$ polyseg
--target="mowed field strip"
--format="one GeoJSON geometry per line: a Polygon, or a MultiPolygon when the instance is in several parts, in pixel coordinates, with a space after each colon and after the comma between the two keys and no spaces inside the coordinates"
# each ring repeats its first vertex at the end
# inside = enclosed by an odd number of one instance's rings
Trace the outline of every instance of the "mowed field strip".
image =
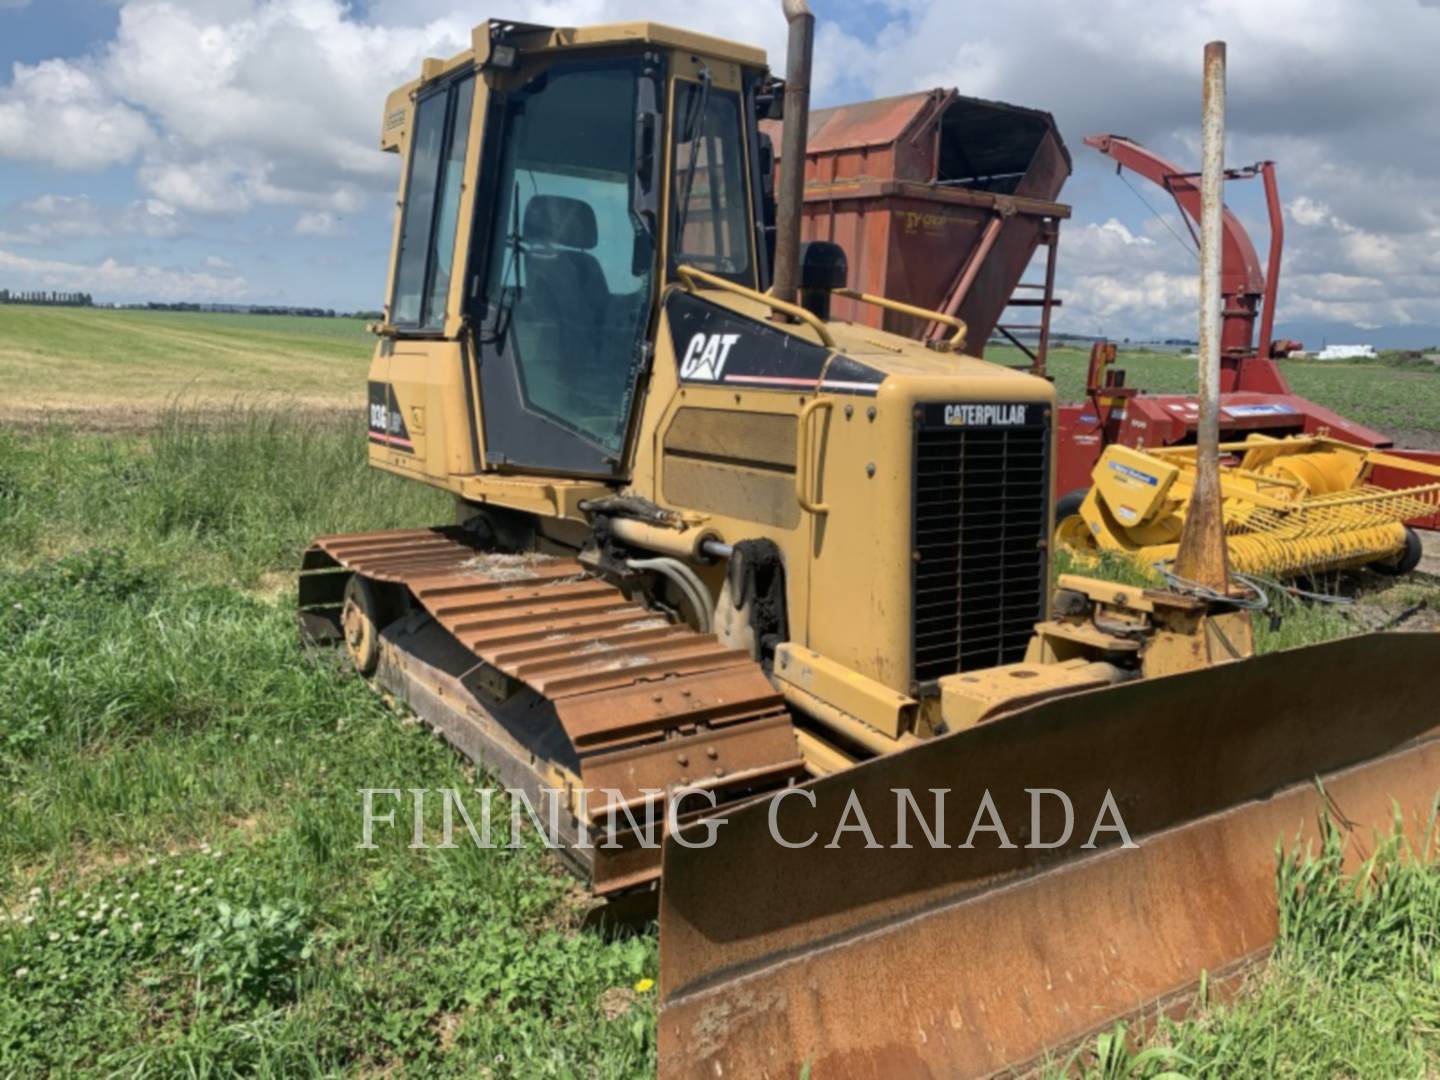
{"type": "Polygon", "coordinates": [[[146,425],[168,403],[180,398],[196,404],[220,405],[243,399],[247,404],[280,403],[323,409],[361,408],[365,393],[365,373],[374,340],[360,319],[0,306],[0,420],[30,423],[69,418],[88,427],[123,429],[146,425]]]}
{"type": "MultiPolygon", "coordinates": [[[[364,404],[366,371],[375,339],[358,319],[127,310],[48,308],[0,305],[0,422],[69,418],[90,428],[141,427],[175,399],[214,406],[241,400],[250,405],[285,403],[318,409],[358,409],[364,404]]],[[[1440,367],[1357,364],[1298,360],[1282,364],[1295,392],[1394,437],[1400,445],[1440,446],[1440,367]]],[[[1127,385],[1166,394],[1192,391],[1195,384],[1195,361],[1180,354],[1123,348],[1116,366],[1127,371],[1127,385]]],[[[1084,393],[1087,351],[1066,347],[1052,350],[1049,367],[1061,400],[1075,401],[1084,393]]],[[[986,357],[1010,366],[1025,362],[1018,350],[992,345],[986,357]]]]}

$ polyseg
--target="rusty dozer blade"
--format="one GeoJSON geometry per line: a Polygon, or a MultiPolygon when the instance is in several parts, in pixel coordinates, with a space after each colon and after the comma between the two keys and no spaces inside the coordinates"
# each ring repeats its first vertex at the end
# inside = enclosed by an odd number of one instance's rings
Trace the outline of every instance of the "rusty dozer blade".
{"type": "MultiPolygon", "coordinates": [[[[1389,633],[1364,636],[1055,700],[804,785],[782,798],[729,811],[709,848],[665,844],[660,919],[660,1075],[794,1077],[808,1064],[813,1077],[976,1076],[1033,1065],[1125,1017],[1183,1006],[1202,971],[1223,978],[1266,956],[1277,932],[1276,842],[1314,841],[1322,811],[1348,829],[1354,858],[1401,813],[1411,833],[1424,830],[1440,785],[1440,723],[1428,674],[1440,666],[1440,634],[1389,633]],[[942,820],[945,850],[933,849],[916,814],[905,814],[907,848],[897,848],[897,788],[911,791],[928,826],[942,820]],[[1122,847],[1117,832],[1100,832],[1094,849],[1084,848],[1098,819],[1113,826],[1115,814],[1102,813],[1107,790],[1136,847],[1122,847]],[[1059,797],[1032,789],[1064,791],[1074,808],[1073,836],[1059,847],[1039,848],[1064,834],[1059,797]],[[961,848],[978,817],[981,826],[1002,825],[1014,847],[1003,847],[994,829],[975,832],[972,849],[961,848]],[[788,850],[772,837],[771,814],[778,834],[795,844],[815,833],[812,845],[788,850]],[[862,812],[879,848],[868,848],[857,814],[862,812]],[[995,807],[994,820],[980,811],[987,790],[995,807]],[[948,791],[938,815],[932,789],[948,791]],[[1043,812],[1032,822],[1032,797],[1043,812]]],[[[694,844],[705,837],[694,827],[680,834],[694,844]]]]}

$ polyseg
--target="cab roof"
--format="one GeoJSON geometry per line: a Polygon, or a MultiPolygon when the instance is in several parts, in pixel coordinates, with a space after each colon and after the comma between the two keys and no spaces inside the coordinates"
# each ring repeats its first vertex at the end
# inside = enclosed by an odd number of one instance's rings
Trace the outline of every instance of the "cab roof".
{"type": "Polygon", "coordinates": [[[651,44],[684,50],[735,62],[743,66],[765,68],[768,64],[765,51],[755,47],[654,22],[639,21],[583,27],[555,28],[541,27],[525,27],[525,35],[537,31],[546,34],[548,39],[542,48],[555,49],[571,47],[617,45],[636,43],[651,44]]]}
{"type": "Polygon", "coordinates": [[[606,24],[581,27],[553,27],[493,18],[472,30],[472,48],[446,59],[428,58],[423,61],[420,79],[399,89],[408,90],[475,61],[478,52],[488,52],[492,28],[499,28],[526,53],[558,51],[570,48],[592,48],[641,44],[684,50],[747,67],[764,69],[768,67],[767,55],[762,49],[649,21],[606,24]]]}

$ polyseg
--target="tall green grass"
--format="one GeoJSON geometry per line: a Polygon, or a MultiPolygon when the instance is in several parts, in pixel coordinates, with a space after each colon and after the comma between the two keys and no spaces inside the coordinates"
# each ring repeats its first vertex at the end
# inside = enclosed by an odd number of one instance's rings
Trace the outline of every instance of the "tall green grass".
{"type": "Polygon", "coordinates": [[[39,553],[54,554],[98,546],[121,545],[135,557],[193,580],[222,580],[252,585],[267,571],[293,571],[308,540],[320,533],[411,526],[450,520],[449,498],[420,484],[403,482],[365,466],[366,445],[363,418],[237,405],[221,412],[176,404],[163,413],[153,431],[141,437],[78,433],[59,426],[34,434],[0,433],[0,525],[7,535],[0,558],[13,564],[39,553]]]}
{"type": "Polygon", "coordinates": [[[274,574],[286,582],[307,539],[316,532],[428,523],[449,506],[444,498],[363,468],[363,431],[318,426],[299,414],[242,411],[218,419],[177,411],[146,437],[110,439],[51,431],[0,446],[0,883],[0,1075],[258,1074],[285,1076],[404,1070],[491,1076],[642,1076],[653,1067],[654,938],[583,930],[573,886],[543,849],[409,851],[409,827],[377,831],[378,850],[360,850],[360,787],[468,789],[485,779],[335,664],[300,652],[287,589],[254,589],[274,574]]]}
{"type": "Polygon", "coordinates": [[[1161,1020],[1144,1047],[1131,1046],[1123,1025],[1078,1052],[1051,1075],[1103,1080],[1206,1078],[1330,1077],[1421,1080],[1440,1074],[1440,869],[1434,861],[1435,820],[1433,814],[1419,846],[1408,841],[1398,818],[1393,832],[1379,837],[1353,835],[1327,818],[1320,849],[1277,851],[1276,891],[1279,909],[1279,933],[1271,962],[1232,999],[1212,1004],[1202,995],[1191,1018],[1180,1021],[1161,1020]],[[1352,872],[1345,871],[1345,853],[1360,847],[1371,852],[1352,872]]]}

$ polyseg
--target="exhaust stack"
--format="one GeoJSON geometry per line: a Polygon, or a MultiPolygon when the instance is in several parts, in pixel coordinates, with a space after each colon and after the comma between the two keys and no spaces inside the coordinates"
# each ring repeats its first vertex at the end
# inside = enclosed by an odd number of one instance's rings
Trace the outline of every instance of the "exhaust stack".
{"type": "Polygon", "coordinates": [[[1199,357],[1199,411],[1197,431],[1196,483],[1173,569],[1179,577],[1223,593],[1228,587],[1228,562],[1225,542],[1218,459],[1220,378],[1222,233],[1225,111],[1226,43],[1217,40],[1204,46],[1202,142],[1199,357]]]}
{"type": "Polygon", "coordinates": [[[773,294],[779,300],[794,304],[798,290],[798,266],[805,170],[811,73],[813,60],[814,18],[805,0],[781,0],[789,28],[784,104],[784,120],[781,153],[780,188],[776,214],[776,237],[773,294]]]}

